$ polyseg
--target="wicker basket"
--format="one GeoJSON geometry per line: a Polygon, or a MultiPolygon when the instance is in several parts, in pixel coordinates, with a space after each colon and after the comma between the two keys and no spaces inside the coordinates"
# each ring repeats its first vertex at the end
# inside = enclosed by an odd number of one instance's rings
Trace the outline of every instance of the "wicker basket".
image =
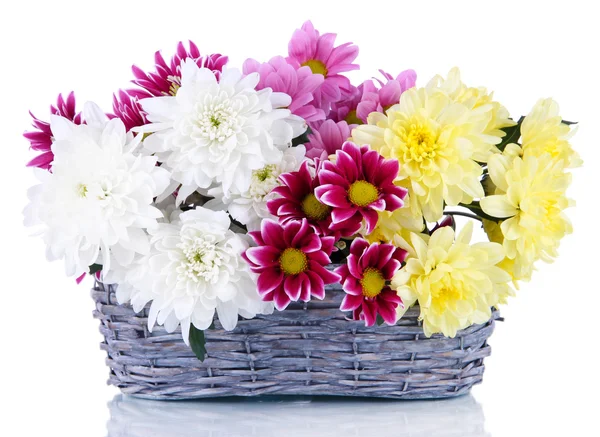
{"type": "Polygon", "coordinates": [[[344,294],[339,284],[328,286],[325,300],[290,305],[286,310],[250,320],[241,319],[234,331],[224,331],[216,319],[214,330],[206,331],[208,357],[201,363],[182,340],[180,330],[170,334],[158,325],[151,334],[147,328],[147,308],[137,315],[129,305],[118,305],[115,295],[115,286],[96,283],[91,295],[97,304],[94,316],[101,321],[100,329],[105,339],[101,346],[108,354],[107,363],[111,370],[109,384],[117,386],[126,394],[149,399],[186,399],[231,396],[286,395],[330,395],[411,399],[446,398],[464,395],[475,384],[481,382],[484,370],[483,359],[491,353],[487,341],[499,316],[496,310],[486,324],[472,326],[460,332],[452,339],[437,335],[426,338],[418,320],[419,308],[411,308],[396,326],[365,327],[363,322],[350,320],[338,309],[344,294]]]}

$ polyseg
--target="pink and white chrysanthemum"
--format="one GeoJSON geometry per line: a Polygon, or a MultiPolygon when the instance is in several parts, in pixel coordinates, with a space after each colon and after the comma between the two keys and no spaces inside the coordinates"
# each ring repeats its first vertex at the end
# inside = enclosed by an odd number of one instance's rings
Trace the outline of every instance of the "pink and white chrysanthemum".
{"type": "MultiPolygon", "coordinates": [[[[51,149],[53,141],[53,135],[50,123],[41,120],[36,117],[30,111],[30,114],[33,119],[33,127],[37,130],[24,133],[24,137],[30,142],[31,149],[42,153],[27,163],[27,167],[35,167],[47,170],[50,170],[54,159],[54,155],[51,149]]],[[[58,96],[56,106],[52,105],[50,108],[50,114],[63,117],[77,125],[82,124],[82,117],[80,112],[76,112],[76,102],[74,93],[70,92],[66,99],[61,94],[58,96]]]]}
{"type": "Polygon", "coordinates": [[[393,211],[403,206],[403,200],[407,193],[406,189],[395,185],[393,180],[397,177],[399,170],[398,160],[392,159],[386,159],[377,152],[366,146],[358,146],[351,142],[347,142],[336,153],[335,163],[330,161],[324,162],[319,173],[321,185],[315,189],[315,196],[319,202],[330,207],[332,222],[330,229],[334,231],[339,231],[342,236],[351,236],[360,230],[364,219],[366,226],[366,235],[370,234],[375,228],[377,224],[379,211],[393,211]]]}
{"type": "Polygon", "coordinates": [[[345,121],[340,121],[336,123],[334,120],[329,119],[323,122],[310,123],[312,133],[308,135],[309,142],[305,144],[307,151],[307,157],[312,158],[319,158],[323,160],[327,160],[329,155],[331,155],[341,148],[344,143],[350,139],[352,130],[357,125],[350,125],[345,121]]]}
{"type": "Polygon", "coordinates": [[[315,188],[320,185],[319,176],[319,169],[322,161],[316,160],[315,165],[312,169],[310,161],[306,159],[297,171],[281,174],[279,178],[281,185],[273,189],[272,193],[278,197],[268,201],[267,206],[270,213],[278,218],[280,223],[285,224],[294,221],[300,221],[305,220],[316,229],[319,234],[324,236],[335,235],[329,228],[331,224],[331,208],[319,202],[314,193],[315,188]]]}
{"type": "Polygon", "coordinates": [[[398,103],[403,92],[415,86],[416,82],[416,72],[413,70],[406,70],[401,72],[396,78],[380,69],[380,73],[386,78],[386,82],[376,79],[377,84],[372,80],[365,81],[362,85],[362,94],[359,102],[356,107],[356,111],[355,116],[363,123],[367,123],[367,116],[373,112],[378,112],[383,113],[390,107],[398,103]]]}
{"type": "Polygon", "coordinates": [[[365,239],[357,238],[352,243],[346,263],[335,270],[341,277],[342,289],[347,293],[342,302],[340,309],[344,311],[352,311],[355,320],[364,320],[366,326],[372,326],[376,323],[378,314],[389,325],[395,324],[397,317],[397,307],[404,307],[401,297],[389,286],[391,279],[401,266],[407,255],[407,251],[386,243],[375,243],[370,245],[365,239]]]}
{"type": "Polygon", "coordinates": [[[243,71],[245,75],[255,72],[259,73],[260,79],[256,89],[259,90],[269,87],[275,92],[281,92],[287,94],[291,97],[292,101],[288,108],[292,114],[299,116],[307,122],[312,122],[325,119],[325,113],[322,109],[315,107],[313,94],[318,87],[324,82],[324,77],[320,74],[314,74],[308,66],[302,66],[299,68],[295,68],[282,57],[278,56],[273,58],[267,62],[262,64],[253,59],[249,59],[244,62],[243,71]]]}
{"type": "Polygon", "coordinates": [[[358,47],[349,43],[334,47],[336,34],[328,33],[321,35],[314,27],[311,22],[307,21],[303,24],[302,28],[295,31],[288,45],[289,56],[286,60],[296,67],[309,66],[313,73],[324,75],[325,81],[316,91],[314,95],[316,104],[327,111],[329,104],[347,98],[351,93],[351,85],[349,79],[339,73],[358,69],[359,65],[353,63],[358,54],[358,47]]]}
{"type": "Polygon", "coordinates": [[[213,54],[206,56],[201,56],[199,49],[192,41],[189,41],[189,49],[186,48],[182,41],[178,43],[176,53],[171,59],[169,63],[166,62],[159,50],[155,54],[155,71],[147,73],[140,68],[134,65],[132,69],[135,78],[132,82],[148,92],[152,96],[174,96],[181,85],[181,63],[187,59],[193,59],[199,68],[206,68],[213,71],[218,78],[219,74],[228,61],[228,57],[220,54],[213,54]]]}
{"type": "MultiPolygon", "coordinates": [[[[128,133],[132,128],[142,126],[148,123],[148,121],[140,103],[139,104],[139,99],[150,97],[153,97],[144,91],[138,90],[119,90],[118,93],[113,95],[113,110],[114,116],[122,120],[128,133]]],[[[111,117],[113,113],[108,116],[111,117]]]]}
{"type": "Polygon", "coordinates": [[[262,222],[261,231],[249,233],[258,246],[247,249],[243,256],[250,266],[251,270],[258,275],[257,286],[259,294],[264,301],[273,301],[277,310],[284,310],[291,302],[300,301],[308,302],[312,297],[323,299],[325,295],[325,285],[337,282],[341,279],[339,275],[326,269],[325,266],[331,263],[330,256],[334,246],[334,237],[320,237],[306,219],[299,221],[292,221],[284,225],[268,219],[262,222]]]}

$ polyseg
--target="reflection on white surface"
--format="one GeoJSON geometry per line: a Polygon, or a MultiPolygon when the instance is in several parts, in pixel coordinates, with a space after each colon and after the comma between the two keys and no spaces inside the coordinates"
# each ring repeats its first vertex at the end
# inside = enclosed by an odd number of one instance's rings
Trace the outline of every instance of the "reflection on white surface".
{"type": "Polygon", "coordinates": [[[107,427],[109,437],[226,437],[250,436],[305,437],[354,436],[401,437],[491,437],[484,429],[484,417],[482,408],[471,395],[449,400],[431,401],[377,401],[330,398],[291,397],[276,397],[264,399],[248,399],[166,402],[142,400],[120,395],[109,403],[110,417],[107,427]]]}

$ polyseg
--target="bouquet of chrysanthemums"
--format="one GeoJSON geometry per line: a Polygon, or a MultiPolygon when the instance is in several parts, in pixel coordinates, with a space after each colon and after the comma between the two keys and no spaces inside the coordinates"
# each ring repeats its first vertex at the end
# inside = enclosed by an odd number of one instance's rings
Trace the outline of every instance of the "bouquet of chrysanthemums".
{"type": "Polygon", "coordinates": [[[346,294],[339,309],[368,325],[396,324],[409,307],[418,304],[425,334],[456,335],[457,331],[489,319],[493,308],[506,301],[520,280],[529,280],[537,260],[552,262],[562,239],[572,228],[563,211],[574,204],[565,194],[571,178],[570,169],[582,164],[569,142],[574,128],[560,117],[557,103],[551,99],[539,100],[527,116],[516,119],[484,88],[464,85],[456,68],[418,88],[413,69],[394,75],[385,72],[356,86],[342,73],[357,69],[358,48],[350,43],[336,44],[336,34],[322,34],[308,21],[292,35],[287,54],[263,62],[248,58],[239,69],[229,65],[226,55],[202,55],[195,44],[180,44],[170,61],[157,51],[153,72],[133,66],[133,88],[116,92],[111,114],[88,102],[77,112],[74,95],[59,96],[48,122],[34,117],[34,130],[24,135],[39,154],[28,165],[34,168],[41,183],[30,189],[25,223],[40,225],[49,260],[63,259],[67,274],[80,280],[89,273],[104,283],[118,284],[117,299],[139,311],[149,304],[149,329],[159,323],[170,333],[181,326],[184,342],[211,327],[215,314],[226,331],[234,329],[240,316],[247,318],[284,310],[292,302],[324,298],[326,285],[340,282],[346,294]],[[482,226],[490,242],[472,242],[473,223],[482,226]],[[471,218],[461,230],[456,230],[454,216],[471,218]]]}

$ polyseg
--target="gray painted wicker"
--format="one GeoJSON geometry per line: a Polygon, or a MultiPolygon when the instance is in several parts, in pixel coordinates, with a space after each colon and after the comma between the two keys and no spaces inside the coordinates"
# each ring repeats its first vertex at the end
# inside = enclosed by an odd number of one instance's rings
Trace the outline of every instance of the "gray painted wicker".
{"type": "Polygon", "coordinates": [[[347,320],[347,316],[338,309],[344,294],[339,284],[328,286],[325,300],[290,305],[287,310],[249,320],[241,319],[233,332],[224,331],[216,319],[214,329],[206,332],[208,357],[201,363],[182,340],[180,330],[170,334],[158,326],[150,333],[147,328],[147,308],[137,315],[129,305],[118,305],[114,294],[115,286],[96,283],[91,295],[97,304],[93,315],[101,322],[100,330],[105,339],[101,346],[108,354],[107,363],[111,370],[109,384],[118,386],[123,393],[138,397],[156,399],[185,399],[233,396],[282,395],[328,395],[415,399],[455,397],[467,393],[473,385],[481,382],[484,370],[483,359],[491,353],[487,342],[499,313],[495,312],[488,323],[469,327],[452,339],[437,335],[426,338],[418,320],[419,308],[413,308],[394,326],[365,327],[364,322],[347,320]]]}

